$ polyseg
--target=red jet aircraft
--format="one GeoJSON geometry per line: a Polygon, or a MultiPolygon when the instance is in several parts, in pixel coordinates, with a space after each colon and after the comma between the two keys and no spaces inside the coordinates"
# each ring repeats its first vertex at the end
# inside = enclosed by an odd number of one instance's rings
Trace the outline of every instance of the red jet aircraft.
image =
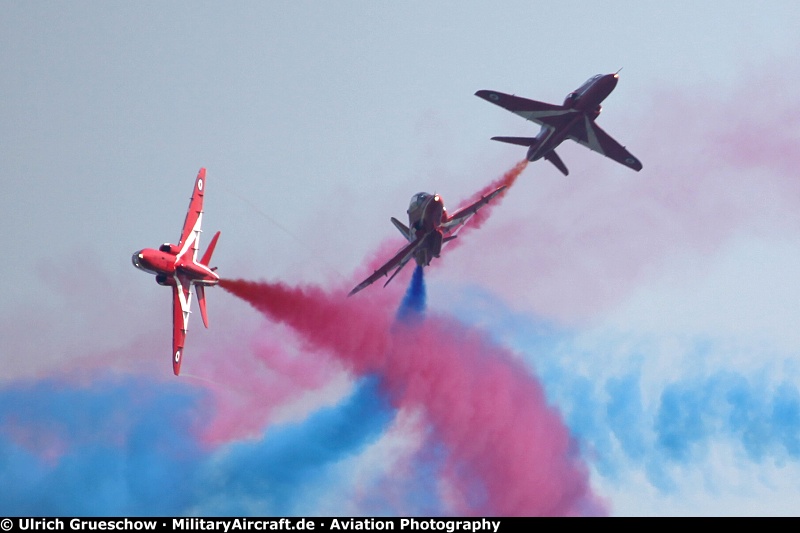
{"type": "Polygon", "coordinates": [[[469,218],[507,187],[503,185],[474,203],[448,215],[442,199],[438,194],[418,193],[412,197],[408,211],[409,223],[408,227],[392,216],[391,221],[409,242],[386,263],[348,294],[350,296],[367,287],[381,277],[388,275],[389,271],[395,269],[384,285],[384,288],[413,257],[419,266],[428,266],[434,257],[439,257],[443,244],[455,238],[457,230],[464,225],[469,218]]]}
{"type": "Polygon", "coordinates": [[[189,207],[178,244],[165,243],[157,249],[143,249],[133,254],[132,261],[135,267],[155,275],[157,284],[173,287],[173,370],[175,375],[179,375],[190,310],[191,296],[191,287],[195,286],[200,310],[205,327],[208,327],[204,287],[215,285],[220,281],[215,268],[209,268],[208,265],[221,232],[215,234],[202,258],[198,261],[197,256],[203,211],[203,199],[206,182],[206,170],[202,167],[197,176],[189,207]]]}
{"type": "Polygon", "coordinates": [[[561,106],[527,99],[495,91],[483,90],[474,93],[479,97],[504,108],[526,119],[541,124],[541,129],[537,137],[492,137],[493,140],[529,147],[526,159],[533,161],[543,158],[549,161],[561,171],[564,175],[568,175],[568,170],[555,151],[562,141],[569,138],[636,171],[642,170],[642,163],[596,124],[595,120],[601,112],[601,102],[613,91],[618,81],[618,73],[603,75],[599,74],[594,76],[573,92],[569,93],[561,106]]]}

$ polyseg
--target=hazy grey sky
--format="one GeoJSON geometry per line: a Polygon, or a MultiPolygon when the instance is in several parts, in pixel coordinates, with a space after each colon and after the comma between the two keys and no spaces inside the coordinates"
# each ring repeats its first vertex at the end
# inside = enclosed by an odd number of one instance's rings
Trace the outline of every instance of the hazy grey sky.
{"type": "MultiPolygon", "coordinates": [[[[631,189],[630,204],[649,197],[644,184],[678,173],[689,183],[715,180],[715,191],[726,191],[726,181],[692,159],[712,136],[724,136],[747,122],[728,110],[735,102],[765,110],[764,150],[774,149],[771,110],[796,109],[800,10],[796,1],[521,1],[165,2],[0,0],[0,248],[0,319],[7,348],[0,347],[0,361],[7,370],[0,383],[21,376],[46,375],[49,364],[75,355],[84,341],[97,348],[115,348],[168,315],[168,295],[129,263],[133,251],[177,240],[197,169],[208,168],[204,241],[217,229],[223,232],[214,258],[223,276],[347,284],[375,247],[395,234],[388,217],[403,217],[411,195],[422,190],[441,193],[449,206],[458,203],[524,157],[519,149],[489,141],[493,135],[533,135],[536,127],[473,96],[478,89],[495,89],[557,104],[591,75],[622,70],[618,87],[605,102],[598,123],[644,161],[639,175],[574,145],[559,149],[572,174],[566,180],[544,162],[531,165],[495,216],[497,225],[458,249],[446,266],[455,283],[477,283],[518,311],[590,326],[574,340],[574,346],[610,344],[606,330],[671,331],[707,338],[746,331],[779,353],[769,368],[786,369],[787,381],[796,384],[800,343],[792,317],[800,291],[795,282],[800,240],[793,224],[772,224],[790,201],[780,188],[762,193],[766,212],[751,226],[725,233],[703,232],[747,203],[686,228],[701,243],[683,248],[677,238],[664,244],[675,248],[631,271],[622,270],[595,291],[597,268],[567,281],[549,283],[541,267],[563,268],[546,250],[561,254],[560,242],[589,235],[577,219],[583,214],[600,228],[608,195],[631,189]],[[558,223],[559,243],[536,240],[538,226],[558,223]],[[495,251],[487,247],[500,229],[519,232],[495,251]],[[517,264],[513,278],[531,281],[509,289],[508,264],[517,264]]],[[[594,473],[600,490],[621,513],[722,513],[797,512],[796,458],[785,468],[755,461],[733,474],[757,486],[716,499],[714,489],[696,494],[691,472],[666,496],[646,483],[638,469],[621,483],[594,473]]],[[[660,376],[694,367],[688,355],[671,366],[668,357],[639,366],[655,397],[664,387],[660,376]]],[[[751,370],[757,356],[737,345],[738,363],[716,358],[708,367],[751,370]]],[[[706,202],[713,216],[717,204],[671,186],[658,191],[660,201],[674,193],[676,202],[706,202]]],[[[451,295],[450,280],[442,268],[432,273],[432,295],[451,295]]],[[[210,313],[233,306],[233,297],[217,290],[208,297],[210,313]]],[[[583,368],[625,366],[633,358],[621,355],[615,363],[579,361],[583,368]]],[[[733,465],[740,457],[722,445],[717,461],[733,465]]],[[[797,115],[790,115],[779,134],[797,133],[797,115]]],[[[752,164],[752,177],[787,176],[752,164]]],[[[664,234],[642,232],[642,246],[664,234]]],[[[647,228],[647,212],[633,222],[647,228]]]]}
{"type": "Polygon", "coordinates": [[[560,2],[501,2],[490,7],[483,2],[284,2],[239,2],[231,6],[210,2],[5,2],[0,23],[2,116],[0,120],[3,248],[15,252],[3,263],[5,302],[20,301],[32,280],[25,272],[40,261],[81,257],[113,272],[128,268],[125,257],[138,247],[176,238],[191,178],[202,165],[209,169],[208,225],[222,229],[225,260],[253,260],[281,275],[298,246],[233,194],[241,195],[320,250],[346,275],[385,233],[388,214],[402,214],[408,199],[416,190],[435,189],[453,202],[469,194],[486,176],[471,169],[492,168],[508,151],[487,140],[489,136],[531,129],[473,96],[475,90],[489,87],[556,102],[592,74],[624,68],[619,86],[606,103],[602,124],[634,147],[617,125],[638,116],[662,85],[726,94],[735,79],[777,67],[793,47],[797,12],[793,2],[769,2],[757,8],[750,2],[631,2],[587,2],[578,7],[560,2]]]}

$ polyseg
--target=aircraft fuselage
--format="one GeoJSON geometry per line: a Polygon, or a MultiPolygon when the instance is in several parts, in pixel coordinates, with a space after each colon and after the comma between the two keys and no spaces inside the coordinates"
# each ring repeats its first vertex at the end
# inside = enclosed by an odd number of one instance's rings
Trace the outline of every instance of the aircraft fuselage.
{"type": "Polygon", "coordinates": [[[135,267],[156,276],[157,281],[162,285],[175,285],[174,275],[179,272],[191,280],[193,284],[214,285],[219,282],[219,276],[208,267],[193,260],[189,253],[178,260],[177,254],[170,251],[165,251],[164,248],[175,248],[175,245],[165,244],[158,249],[143,249],[133,254],[132,262],[135,267]]]}
{"type": "Polygon", "coordinates": [[[443,242],[443,234],[440,228],[441,224],[447,217],[443,201],[438,194],[419,193],[413,196],[408,210],[410,238],[424,238],[424,244],[414,253],[414,258],[418,266],[428,266],[433,257],[439,257],[443,242]]]}
{"type": "Polygon", "coordinates": [[[508,187],[504,185],[486,194],[481,193],[480,198],[448,215],[440,195],[421,192],[413,196],[407,211],[409,224],[407,226],[392,216],[390,220],[407,241],[406,245],[396,252],[394,256],[353,289],[347,296],[351,296],[368,286],[383,276],[388,276],[385,287],[413,257],[419,267],[428,266],[434,257],[439,257],[443,244],[455,238],[459,228],[463,226],[472,215],[508,187]]]}
{"type": "Polygon", "coordinates": [[[533,144],[529,147],[526,157],[529,161],[537,161],[558,147],[567,137],[572,127],[577,123],[587,120],[594,121],[600,114],[602,101],[609,96],[616,86],[618,81],[618,74],[612,74],[602,75],[598,74],[587,80],[584,84],[574,91],[569,93],[565,99],[563,105],[568,108],[580,112],[556,128],[547,125],[543,125],[533,144]]]}
{"type": "Polygon", "coordinates": [[[172,353],[173,372],[177,376],[180,372],[185,341],[188,328],[193,286],[197,295],[197,299],[204,325],[208,328],[208,318],[206,308],[205,287],[218,284],[220,279],[214,268],[208,266],[220,235],[219,231],[213,236],[204,255],[200,258],[197,257],[203,214],[203,200],[206,184],[206,168],[201,168],[197,175],[189,205],[182,229],[179,244],[164,243],[157,249],[146,248],[132,254],[132,263],[136,268],[154,275],[158,285],[172,287],[172,330],[173,334],[172,353]]]}

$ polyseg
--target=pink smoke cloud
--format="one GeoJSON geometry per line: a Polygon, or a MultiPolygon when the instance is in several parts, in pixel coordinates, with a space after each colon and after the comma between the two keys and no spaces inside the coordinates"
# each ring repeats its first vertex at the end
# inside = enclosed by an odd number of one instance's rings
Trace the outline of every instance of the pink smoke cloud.
{"type": "Polygon", "coordinates": [[[395,322],[390,308],[377,297],[346,298],[344,291],[327,292],[315,287],[293,288],[280,284],[225,280],[222,287],[248,302],[271,319],[292,327],[315,349],[329,351],[357,376],[377,372],[393,402],[399,408],[422,409],[436,436],[446,445],[448,452],[444,473],[454,491],[450,499],[457,514],[529,515],[573,515],[602,512],[602,506],[590,492],[587,469],[578,456],[568,430],[557,412],[548,406],[541,387],[509,351],[488,341],[485,335],[444,319],[430,317],[415,326],[395,322]]]}
{"type": "MultiPolygon", "coordinates": [[[[213,342],[194,355],[197,360],[185,374],[187,380],[209,390],[214,399],[202,437],[205,442],[214,445],[238,439],[259,437],[267,426],[274,422],[282,409],[312,393],[323,390],[342,373],[341,365],[324,354],[303,352],[298,348],[290,332],[264,326],[256,333],[242,332],[238,342],[213,342]]],[[[306,404],[306,411],[320,406],[315,401],[313,406],[306,404]]]]}
{"type": "Polygon", "coordinates": [[[471,237],[469,249],[462,248],[443,258],[448,278],[467,279],[497,293],[516,305],[570,324],[589,319],[623,301],[628,294],[657,273],[675,257],[712,255],[734,235],[791,232],[800,230],[800,183],[796,176],[800,163],[800,104],[781,95],[787,79],[761,84],[744,83],[730,95],[663,89],[653,93],[651,107],[639,118],[627,118],[627,125],[608,127],[602,116],[599,121],[614,136],[629,143],[628,148],[642,160],[645,168],[638,174],[571,142],[563,144],[562,155],[572,171],[569,177],[558,176],[541,163],[534,164],[511,194],[526,198],[499,212],[492,225],[471,237]]]}
{"type": "MultiPolygon", "coordinates": [[[[3,381],[27,381],[51,378],[79,388],[88,386],[100,377],[141,376],[152,381],[171,385],[182,384],[208,391],[208,401],[203,403],[203,418],[198,435],[205,445],[215,446],[232,440],[259,437],[268,425],[293,413],[299,418],[321,405],[332,403],[346,392],[342,364],[322,353],[313,353],[313,364],[299,345],[295,334],[286,327],[273,327],[261,317],[237,315],[238,301],[217,287],[207,290],[210,329],[206,330],[197,314],[190,319],[185,362],[181,376],[175,377],[171,372],[170,342],[172,330],[171,291],[142,276],[145,293],[88,265],[76,284],[52,284],[52,304],[59,312],[59,320],[43,321],[40,314],[22,309],[0,329],[7,333],[8,357],[3,381]],[[97,299],[98,287],[120,287],[120,301],[97,299]],[[47,334],[34,342],[28,332],[37,329],[47,334]]],[[[44,434],[17,434],[19,443],[43,456],[52,456],[63,448],[57,438],[44,434]]]]}
{"type": "MultiPolygon", "coordinates": [[[[214,325],[214,335],[198,331],[191,332],[189,342],[198,345],[196,354],[188,351],[188,361],[182,377],[207,388],[214,396],[213,409],[203,438],[213,444],[239,438],[254,437],[273,420],[277,411],[311,392],[319,391],[329,385],[342,371],[342,363],[304,343],[304,337],[297,337],[282,327],[273,327],[269,324],[249,328],[236,318],[236,314],[226,302],[222,302],[225,308],[214,313],[222,323],[214,325]],[[203,336],[202,343],[192,341],[198,336],[203,336]]],[[[408,268],[386,287],[379,287],[380,281],[370,288],[372,303],[386,309],[394,308],[403,290],[406,279],[412,270],[408,268]]],[[[403,245],[405,241],[385,240],[364,263],[361,275],[365,277],[379,267],[403,245]]],[[[511,188],[528,163],[524,159],[462,204],[473,201],[502,185],[511,188]]],[[[473,217],[462,231],[476,228],[486,220],[503,195],[479,211],[479,225],[472,224],[478,217],[473,217]]],[[[343,317],[332,315],[330,324],[336,325],[343,317]]],[[[209,291],[209,298],[220,299],[209,291]]],[[[203,329],[197,323],[193,329],[203,329]]]]}

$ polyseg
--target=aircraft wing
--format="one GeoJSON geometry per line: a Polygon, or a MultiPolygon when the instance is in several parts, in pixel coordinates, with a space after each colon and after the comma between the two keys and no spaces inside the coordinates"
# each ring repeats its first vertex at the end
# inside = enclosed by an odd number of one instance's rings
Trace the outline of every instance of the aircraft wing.
{"type": "Polygon", "coordinates": [[[638,171],[643,168],[642,163],[625,148],[603,130],[592,120],[586,117],[584,121],[576,124],[571,128],[568,134],[569,138],[613,160],[634,170],[638,171]]]}
{"type": "Polygon", "coordinates": [[[203,210],[203,201],[206,179],[206,168],[201,168],[197,176],[189,206],[183,226],[179,243],[180,249],[178,254],[178,258],[182,257],[187,251],[191,250],[193,259],[196,259],[196,255],[201,231],[201,226],[203,210]]]}
{"type": "Polygon", "coordinates": [[[403,268],[412,257],[417,248],[423,244],[424,238],[417,238],[402,248],[386,263],[378,269],[373,272],[369,277],[353,289],[348,295],[349,297],[370,285],[383,276],[387,276],[392,269],[396,269],[386,284],[403,268]]]}
{"type": "Polygon", "coordinates": [[[173,370],[175,375],[179,375],[183,354],[183,349],[188,327],[188,321],[190,312],[191,294],[191,281],[181,274],[175,274],[175,285],[173,289],[173,370]]]}
{"type": "Polygon", "coordinates": [[[441,225],[444,231],[451,233],[463,224],[482,207],[488,203],[508,187],[503,185],[485,196],[481,196],[481,198],[475,202],[458,210],[448,217],[448,220],[441,225]]]}
{"type": "Polygon", "coordinates": [[[563,106],[546,103],[506,94],[498,91],[480,90],[475,95],[531,121],[554,128],[565,126],[574,116],[576,112],[563,106]]]}

